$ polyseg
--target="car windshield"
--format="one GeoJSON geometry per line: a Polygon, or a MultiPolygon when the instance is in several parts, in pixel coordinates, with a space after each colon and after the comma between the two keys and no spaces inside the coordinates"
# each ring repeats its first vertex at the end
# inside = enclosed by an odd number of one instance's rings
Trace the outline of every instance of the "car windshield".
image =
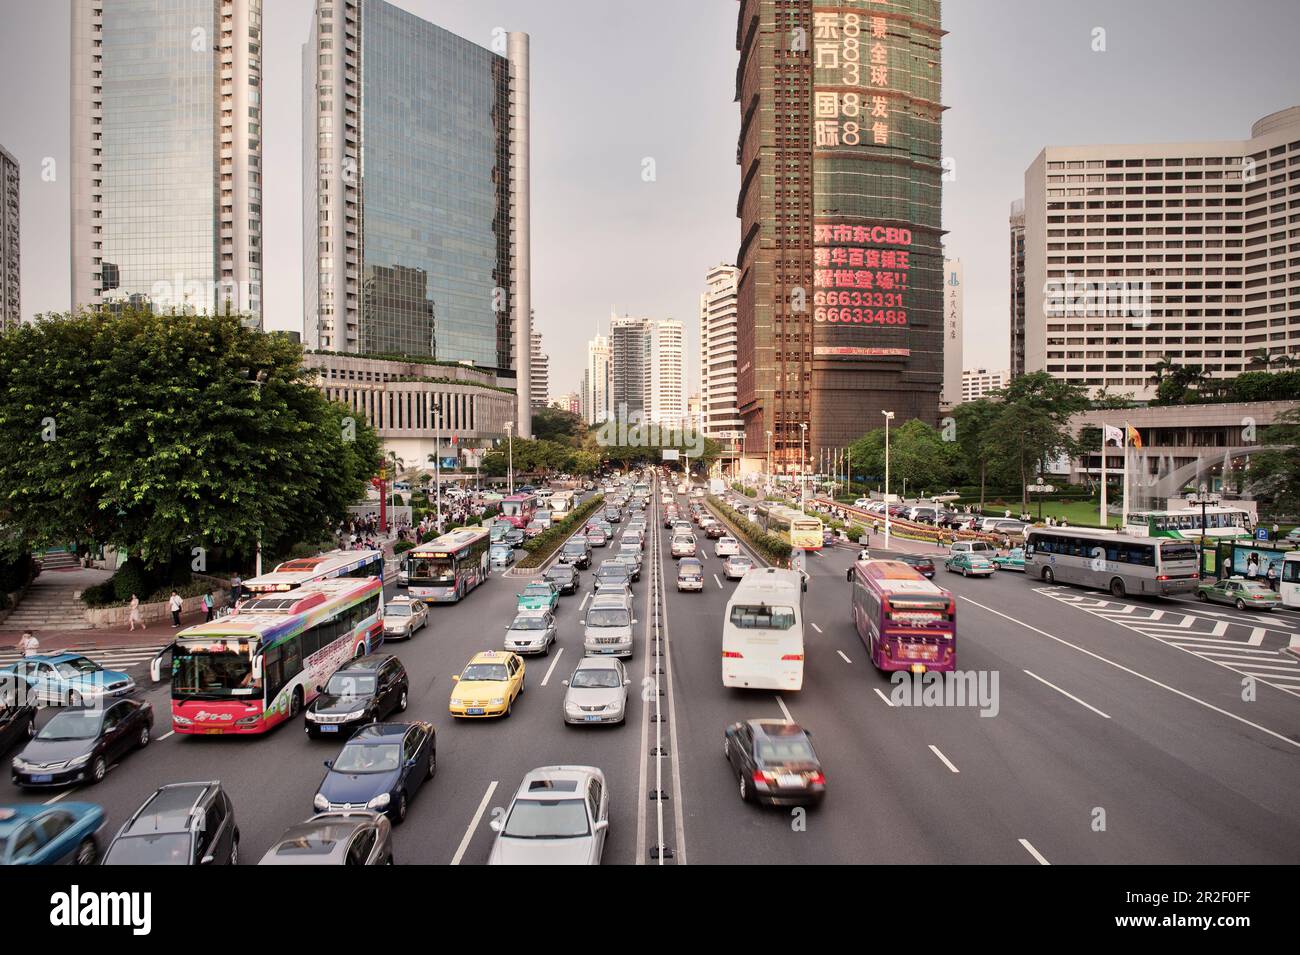
{"type": "Polygon", "coordinates": [[[84,657],[77,657],[57,664],[56,668],[61,677],[68,678],[101,671],[103,667],[84,657]]]}
{"type": "Polygon", "coordinates": [[[779,763],[810,762],[815,760],[815,754],[809,742],[802,738],[791,738],[787,739],[762,740],[757,743],[756,749],[758,758],[765,763],[779,763]]]}
{"type": "Polygon", "coordinates": [[[554,578],[557,579],[571,579],[573,575],[572,569],[568,566],[554,565],[546,571],[544,576],[548,579],[554,578]]]}
{"type": "Polygon", "coordinates": [[[39,732],[37,738],[44,740],[82,740],[95,738],[99,734],[103,715],[103,710],[75,710],[61,712],[55,715],[39,732]]]}
{"type": "Polygon", "coordinates": [[[376,683],[376,678],[374,674],[368,673],[345,672],[335,674],[330,678],[326,687],[326,693],[332,695],[346,698],[350,697],[374,695],[376,683]]]}
{"type": "Polygon", "coordinates": [[[385,616],[392,617],[401,617],[410,616],[412,612],[410,605],[397,603],[390,603],[385,609],[385,616]]]}
{"type": "Polygon", "coordinates": [[[565,545],[564,552],[569,553],[575,553],[580,554],[585,553],[585,544],[579,541],[571,541],[565,545]]]}
{"type": "Polygon", "coordinates": [[[570,687],[579,689],[588,688],[615,688],[620,687],[622,683],[616,670],[608,667],[590,667],[575,670],[570,680],[570,687]]]}
{"type": "Polygon", "coordinates": [[[592,609],[587,613],[586,623],[587,627],[623,627],[630,626],[630,614],[626,609],[608,608],[606,609],[592,609]]]}
{"type": "Polygon", "coordinates": [[[398,768],[400,764],[401,745],[397,744],[356,744],[345,746],[332,766],[333,771],[343,773],[369,773],[390,772],[398,768]]]}
{"type": "Polygon", "coordinates": [[[745,567],[752,566],[752,561],[747,557],[733,555],[728,562],[734,567],[745,567]]]}
{"type": "Polygon", "coordinates": [[[515,619],[511,627],[512,630],[545,630],[547,625],[545,618],[536,616],[520,616],[515,619]]]}
{"type": "Polygon", "coordinates": [[[584,799],[527,799],[516,801],[507,820],[502,835],[512,838],[539,839],[556,839],[581,837],[590,834],[586,806],[584,799]]]}
{"type": "Polygon", "coordinates": [[[124,865],[187,865],[191,864],[191,839],[189,833],[169,833],[121,837],[112,844],[103,864],[124,865]]]}
{"type": "Polygon", "coordinates": [[[461,677],[462,681],[505,681],[507,677],[506,667],[502,664],[472,664],[466,667],[461,677]]]}
{"type": "Polygon", "coordinates": [[[597,571],[597,576],[602,578],[607,577],[621,578],[626,576],[626,566],[620,563],[605,563],[597,571]]]}
{"type": "Polygon", "coordinates": [[[679,576],[688,575],[699,575],[702,571],[702,565],[696,561],[682,561],[679,565],[679,576]]]}

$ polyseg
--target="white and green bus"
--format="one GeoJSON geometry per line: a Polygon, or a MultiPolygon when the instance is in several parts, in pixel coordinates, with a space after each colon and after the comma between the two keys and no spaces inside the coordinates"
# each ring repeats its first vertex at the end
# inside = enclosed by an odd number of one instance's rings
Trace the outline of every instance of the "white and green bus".
{"type": "Polygon", "coordinates": [[[1033,527],[1028,530],[1025,546],[1025,576],[1051,583],[1075,584],[1109,592],[1118,598],[1127,595],[1166,596],[1194,592],[1199,580],[1199,554],[1196,542],[1157,537],[1148,537],[1082,528],[1033,527]]]}
{"type": "Polygon", "coordinates": [[[1202,536],[1202,523],[1204,519],[1204,536],[1218,538],[1250,537],[1253,521],[1250,513],[1244,509],[1220,505],[1206,506],[1203,517],[1201,509],[1165,511],[1140,511],[1130,512],[1127,528],[1130,535],[1196,540],[1202,536]]]}

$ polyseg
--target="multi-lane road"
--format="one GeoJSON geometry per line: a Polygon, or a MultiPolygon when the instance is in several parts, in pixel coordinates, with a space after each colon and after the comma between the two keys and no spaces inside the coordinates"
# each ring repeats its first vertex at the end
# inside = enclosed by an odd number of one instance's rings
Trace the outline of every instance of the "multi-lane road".
{"type": "MultiPolygon", "coordinates": [[[[581,620],[591,587],[591,571],[583,571],[580,593],[560,599],[560,640],[548,657],[528,659],[525,691],[509,719],[456,723],[446,711],[453,678],[476,651],[501,647],[523,579],[499,573],[458,605],[432,608],[429,627],[409,642],[389,644],[411,674],[409,718],[430,719],[438,729],[438,775],[420,790],[394,840],[399,863],[483,863],[494,837],[487,823],[508,804],[525,771],[549,763],[591,764],[604,769],[613,801],[606,862],[631,864],[888,862],[909,863],[1294,863],[1300,860],[1300,664],[1281,650],[1300,634],[1300,614],[1255,615],[1179,601],[1122,600],[1003,573],[983,581],[938,573],[958,601],[958,666],[977,673],[989,695],[980,706],[896,706],[892,681],[871,667],[849,620],[846,573],[856,550],[833,547],[809,559],[805,683],[799,694],[729,690],[720,684],[720,626],[730,591],[711,543],[699,534],[707,584],[703,593],[678,593],[656,492],[650,508],[643,577],[634,587],[638,643],[629,667],[633,705],[623,727],[567,727],[561,719],[562,684],[582,654],[581,620]],[[784,716],[810,729],[829,780],[823,806],[806,812],[743,805],[721,747],[724,726],[743,718],[784,716]]],[[[244,861],[256,861],[281,831],[312,814],[312,797],[337,744],[309,742],[297,721],[263,738],[169,737],[166,688],[145,688],[158,713],[156,740],[115,767],[101,784],[69,795],[10,791],[0,801],[91,800],[105,806],[112,831],[161,783],[220,778],[235,801],[244,861]]],[[[617,549],[595,549],[596,562],[617,549]]]]}

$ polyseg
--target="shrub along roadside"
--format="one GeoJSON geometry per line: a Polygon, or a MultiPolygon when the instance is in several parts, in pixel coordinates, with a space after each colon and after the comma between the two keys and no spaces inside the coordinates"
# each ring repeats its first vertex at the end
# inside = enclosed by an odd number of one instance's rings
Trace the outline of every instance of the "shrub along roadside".
{"type": "Polygon", "coordinates": [[[757,490],[753,488],[737,482],[731,485],[733,490],[750,498],[757,498],[757,490]]]}
{"type": "Polygon", "coordinates": [[[567,539],[574,528],[582,525],[587,519],[603,502],[603,494],[597,494],[592,499],[577,506],[571,513],[539,535],[523,543],[523,549],[528,553],[515,564],[520,568],[530,568],[537,567],[544,563],[559,546],[567,539]]]}
{"type": "Polygon", "coordinates": [[[772,564],[780,566],[788,566],[791,553],[791,544],[784,536],[768,533],[716,497],[709,495],[706,500],[711,509],[729,525],[734,532],[745,540],[747,544],[765,560],[772,564]]]}

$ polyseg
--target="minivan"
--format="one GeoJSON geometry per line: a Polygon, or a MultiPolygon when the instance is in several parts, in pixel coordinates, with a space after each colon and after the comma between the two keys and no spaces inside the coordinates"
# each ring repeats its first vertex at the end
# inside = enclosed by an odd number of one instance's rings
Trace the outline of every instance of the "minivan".
{"type": "Polygon", "coordinates": [[[584,620],[584,652],[593,655],[614,655],[624,658],[632,657],[633,639],[633,626],[638,622],[633,617],[631,598],[623,593],[607,593],[594,596],[584,620]]]}
{"type": "Polygon", "coordinates": [[[950,554],[954,554],[962,552],[980,554],[987,557],[991,557],[996,552],[996,548],[991,544],[985,541],[975,540],[977,541],[957,541],[952,544],[950,548],[950,554]]]}

